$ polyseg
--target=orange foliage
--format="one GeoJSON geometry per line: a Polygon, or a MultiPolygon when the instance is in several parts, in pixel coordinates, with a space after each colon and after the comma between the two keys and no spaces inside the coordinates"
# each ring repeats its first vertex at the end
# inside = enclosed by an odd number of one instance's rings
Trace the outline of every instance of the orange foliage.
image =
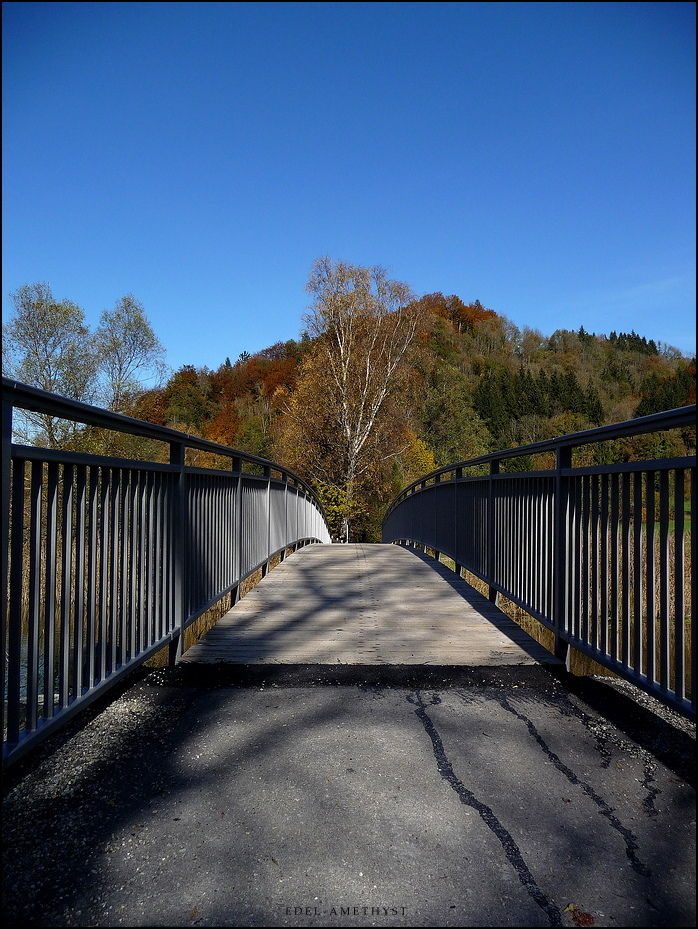
{"type": "Polygon", "coordinates": [[[483,307],[479,300],[466,304],[456,295],[446,297],[440,292],[426,295],[416,301],[416,305],[432,315],[449,321],[456,332],[472,331],[476,329],[479,324],[487,320],[495,320],[499,318],[495,311],[483,307]]]}
{"type": "Polygon", "coordinates": [[[165,409],[164,395],[162,391],[158,389],[151,389],[138,396],[135,402],[130,409],[126,410],[126,415],[132,416],[141,420],[159,425],[165,425],[166,414],[165,409]]]}
{"type": "Polygon", "coordinates": [[[214,419],[207,424],[206,429],[206,438],[217,443],[234,447],[236,438],[241,421],[240,417],[231,403],[226,403],[218,413],[214,419]]]}

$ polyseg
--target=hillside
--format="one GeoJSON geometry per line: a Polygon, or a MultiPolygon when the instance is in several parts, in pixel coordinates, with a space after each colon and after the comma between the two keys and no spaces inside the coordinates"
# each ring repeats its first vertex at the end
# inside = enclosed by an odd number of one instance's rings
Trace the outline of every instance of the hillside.
{"type": "MultiPolygon", "coordinates": [[[[403,485],[433,468],[480,455],[496,448],[515,447],[566,433],[668,409],[695,402],[695,362],[669,346],[658,344],[633,332],[587,333],[582,326],[578,331],[558,330],[549,336],[525,327],[521,330],[491,309],[438,293],[423,297],[412,306],[419,319],[419,329],[396,391],[386,400],[384,424],[371,464],[359,483],[353,513],[353,535],[369,540],[375,538],[384,506],[403,485]]],[[[310,372],[314,341],[305,332],[298,341],[279,342],[252,356],[243,351],[234,363],[227,357],[215,371],[184,366],[173,374],[163,388],[143,393],[132,406],[131,414],[285,463],[318,485],[330,508],[341,506],[342,489],[320,478],[295,440],[290,421],[300,383],[310,372]]],[[[676,453],[685,453],[693,437],[673,438],[676,453]]],[[[303,416],[320,416],[312,401],[305,401],[303,416]]],[[[630,457],[632,449],[621,449],[619,453],[630,457]]],[[[666,443],[667,437],[659,435],[656,441],[666,443]]]]}

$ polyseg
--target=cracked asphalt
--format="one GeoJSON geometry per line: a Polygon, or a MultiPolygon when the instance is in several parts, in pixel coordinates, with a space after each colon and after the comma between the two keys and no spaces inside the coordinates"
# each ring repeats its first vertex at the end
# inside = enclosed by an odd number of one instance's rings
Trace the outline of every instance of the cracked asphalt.
{"type": "Polygon", "coordinates": [[[96,705],[10,770],[3,780],[3,924],[21,926],[695,926],[695,726],[625,684],[604,678],[580,679],[537,667],[468,671],[451,668],[247,667],[182,669],[136,672],[115,696],[96,705]]]}

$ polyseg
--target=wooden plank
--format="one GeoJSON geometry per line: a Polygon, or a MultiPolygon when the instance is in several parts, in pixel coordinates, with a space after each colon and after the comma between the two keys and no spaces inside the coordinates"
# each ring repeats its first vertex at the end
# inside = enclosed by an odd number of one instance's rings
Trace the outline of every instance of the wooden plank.
{"type": "Polygon", "coordinates": [[[234,606],[214,627],[181,657],[184,664],[306,664],[401,664],[475,666],[561,664],[490,601],[443,566],[424,559],[413,552],[394,545],[308,545],[287,558],[234,606]]]}

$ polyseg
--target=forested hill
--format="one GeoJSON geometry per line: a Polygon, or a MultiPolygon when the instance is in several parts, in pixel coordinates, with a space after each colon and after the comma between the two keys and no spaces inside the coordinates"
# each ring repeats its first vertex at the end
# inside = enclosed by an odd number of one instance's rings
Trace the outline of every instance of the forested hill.
{"type": "MultiPolygon", "coordinates": [[[[370,537],[381,506],[401,486],[433,468],[476,456],[495,449],[518,446],[566,433],[695,403],[695,362],[674,349],[631,332],[593,333],[561,329],[548,336],[530,328],[520,330],[505,318],[476,302],[465,304],[458,296],[427,295],[414,304],[421,321],[399,389],[385,399],[390,428],[383,427],[373,466],[365,473],[353,525],[365,522],[370,537]]],[[[322,486],[326,495],[341,495],[341,489],[331,489],[331,474],[325,482],[303,457],[289,428],[300,383],[312,366],[314,340],[305,332],[299,341],[280,342],[252,356],[242,351],[233,363],[228,356],[215,371],[186,366],[175,372],[163,388],[142,394],[132,411],[135,415],[290,465],[322,486]]],[[[320,414],[309,401],[301,414],[311,419],[320,414]]]]}
{"type": "MultiPolygon", "coordinates": [[[[433,294],[418,301],[428,311],[410,360],[409,390],[403,396],[399,415],[439,466],[478,455],[487,450],[521,445],[569,432],[695,403],[695,362],[673,348],[632,333],[599,334],[559,329],[550,336],[525,327],[522,331],[477,301],[466,306],[458,297],[433,294]]],[[[141,417],[266,457],[273,457],[276,424],[296,386],[303,361],[313,345],[305,333],[299,341],[280,342],[252,356],[244,350],[233,364],[228,356],[216,370],[185,366],[176,371],[161,389],[147,391],[137,400],[131,412],[141,417]]]]}

